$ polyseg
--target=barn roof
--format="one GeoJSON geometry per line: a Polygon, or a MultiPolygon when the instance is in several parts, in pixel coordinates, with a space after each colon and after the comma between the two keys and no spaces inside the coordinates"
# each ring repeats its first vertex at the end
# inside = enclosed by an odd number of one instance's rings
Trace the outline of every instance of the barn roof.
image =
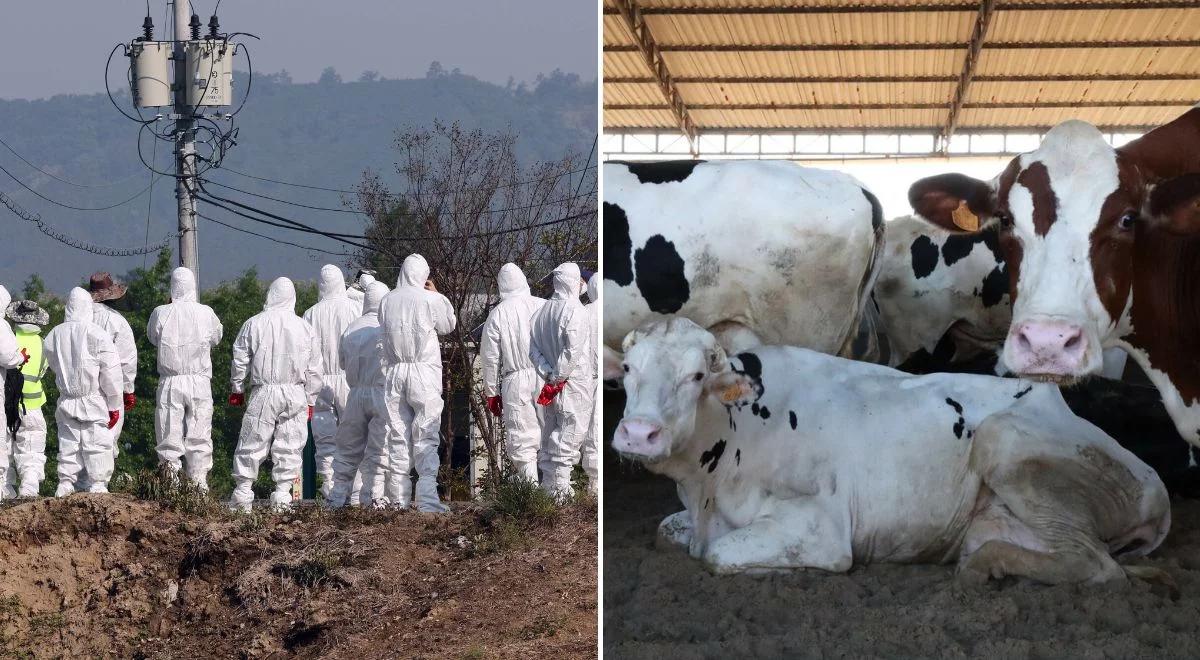
{"type": "Polygon", "coordinates": [[[1106,129],[1135,131],[1167,122],[1200,100],[1200,1],[1186,0],[604,0],[604,122],[606,131],[679,130],[692,136],[704,131],[884,131],[933,132],[942,144],[957,130],[1044,129],[1068,118],[1084,119],[1106,129]]]}

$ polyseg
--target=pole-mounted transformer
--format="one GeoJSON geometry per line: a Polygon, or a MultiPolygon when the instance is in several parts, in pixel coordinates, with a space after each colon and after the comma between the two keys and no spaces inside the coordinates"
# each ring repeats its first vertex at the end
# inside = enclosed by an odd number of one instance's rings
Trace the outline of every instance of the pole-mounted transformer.
{"type": "MultiPolygon", "coordinates": [[[[184,42],[186,105],[200,107],[232,106],[233,64],[235,45],[231,45],[227,38],[219,33],[219,24],[215,15],[209,20],[209,33],[202,38],[199,33],[200,25],[199,18],[193,15],[189,26],[192,39],[184,42]]],[[[143,35],[133,40],[126,49],[130,60],[130,74],[131,91],[136,107],[149,108],[173,105],[170,72],[174,42],[153,40],[153,21],[148,15],[143,22],[143,35]]]]}

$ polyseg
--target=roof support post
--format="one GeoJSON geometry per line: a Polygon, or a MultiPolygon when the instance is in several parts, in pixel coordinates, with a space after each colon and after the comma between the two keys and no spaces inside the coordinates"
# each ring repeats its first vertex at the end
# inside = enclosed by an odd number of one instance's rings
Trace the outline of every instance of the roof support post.
{"type": "Polygon", "coordinates": [[[698,154],[697,128],[670,73],[660,50],[649,30],[636,0],[614,0],[614,3],[637,43],[637,47],[654,76],[659,88],[667,102],[679,128],[687,140],[690,152],[694,159],[698,154]]]}
{"type": "Polygon", "coordinates": [[[948,150],[950,140],[956,128],[979,58],[990,22],[995,10],[995,0],[981,0],[979,10],[960,77],[957,83],[946,122],[935,146],[939,152],[945,154],[948,150]]]}

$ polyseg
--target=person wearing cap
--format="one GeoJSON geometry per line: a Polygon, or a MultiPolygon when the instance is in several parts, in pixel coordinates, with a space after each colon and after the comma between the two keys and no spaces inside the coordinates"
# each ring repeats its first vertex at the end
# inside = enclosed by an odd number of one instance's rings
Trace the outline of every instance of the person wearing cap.
{"type": "Polygon", "coordinates": [[[375,270],[367,269],[359,269],[352,282],[347,288],[346,293],[348,298],[356,305],[359,316],[365,313],[363,308],[365,293],[371,284],[375,283],[377,274],[375,270]]]}
{"type": "Polygon", "coordinates": [[[119,418],[112,431],[113,440],[114,460],[119,453],[119,440],[122,432],[126,414],[136,404],[135,383],[137,368],[137,350],[131,327],[124,317],[109,305],[125,296],[127,289],[125,285],[114,281],[108,272],[97,272],[90,277],[89,289],[94,303],[93,323],[99,326],[113,341],[118,359],[122,376],[122,396],[123,406],[119,413],[119,418]]]}
{"type": "Polygon", "coordinates": [[[43,351],[42,329],[49,324],[49,314],[35,302],[30,300],[13,301],[5,311],[5,319],[15,325],[15,337],[19,348],[28,359],[21,368],[23,380],[21,424],[12,445],[11,456],[6,482],[6,496],[34,497],[38,495],[40,483],[44,478],[44,474],[47,427],[42,408],[46,401],[42,381],[47,369],[43,351]],[[19,492],[15,489],[19,478],[20,484],[19,492]]]}

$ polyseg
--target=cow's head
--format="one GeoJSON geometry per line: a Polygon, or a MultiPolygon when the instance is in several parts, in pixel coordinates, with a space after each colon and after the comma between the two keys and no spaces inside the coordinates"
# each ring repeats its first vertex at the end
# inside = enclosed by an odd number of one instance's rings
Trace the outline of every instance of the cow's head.
{"type": "Polygon", "coordinates": [[[694,432],[698,406],[704,396],[719,396],[724,403],[736,403],[755,394],[748,377],[732,371],[726,354],[712,334],[688,319],[649,322],[631,333],[623,341],[621,361],[605,360],[605,379],[622,378],[627,401],[624,416],[618,425],[613,440],[613,448],[624,456],[645,462],[655,462],[666,458],[682,447],[694,432]]]}
{"type": "Polygon", "coordinates": [[[1015,157],[1002,173],[988,183],[954,173],[918,180],[908,192],[914,210],[927,220],[952,231],[977,231],[994,223],[1000,226],[1001,246],[1007,261],[1014,316],[1003,348],[1003,361],[1009,369],[1024,376],[1066,382],[1100,371],[1103,348],[1131,332],[1130,317],[1137,245],[1172,228],[1178,232],[1195,232],[1200,224],[1186,205],[1195,183],[1170,181],[1192,166],[1197,154],[1180,154],[1186,144],[1200,145],[1200,108],[1116,150],[1094,126],[1080,121],[1066,121],[1048,132],[1037,150],[1015,157]]]}

